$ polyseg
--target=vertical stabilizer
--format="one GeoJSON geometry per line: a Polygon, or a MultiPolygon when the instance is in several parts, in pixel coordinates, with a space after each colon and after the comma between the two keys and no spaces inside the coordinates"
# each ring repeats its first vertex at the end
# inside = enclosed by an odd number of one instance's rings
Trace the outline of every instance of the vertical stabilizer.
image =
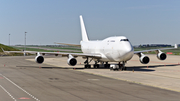
{"type": "Polygon", "coordinates": [[[89,41],[88,38],[87,34],[84,23],[82,16],[81,14],[80,17],[80,21],[81,29],[82,37],[82,41],[89,41]]]}

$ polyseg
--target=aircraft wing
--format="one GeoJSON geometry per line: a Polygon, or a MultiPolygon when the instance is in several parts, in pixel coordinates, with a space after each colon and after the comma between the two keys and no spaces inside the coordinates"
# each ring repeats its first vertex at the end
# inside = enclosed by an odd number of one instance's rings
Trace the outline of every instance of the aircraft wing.
{"type": "Polygon", "coordinates": [[[3,52],[8,53],[27,53],[36,54],[38,52],[32,51],[6,51],[2,48],[1,48],[3,52]]]}
{"type": "Polygon", "coordinates": [[[25,53],[36,54],[47,55],[45,54],[49,55],[53,55],[58,56],[58,55],[62,56],[66,56],[71,55],[75,57],[81,56],[82,57],[86,57],[97,58],[98,59],[102,57],[101,54],[93,54],[95,53],[90,54],[78,53],[72,53],[58,52],[43,52],[29,51],[4,51],[2,48],[3,52],[8,53],[25,53]]]}
{"type": "Polygon", "coordinates": [[[81,47],[81,45],[73,44],[61,43],[56,43],[55,41],[55,44],[59,44],[64,45],[77,47],[81,47]]]}
{"type": "Polygon", "coordinates": [[[45,54],[58,56],[58,55],[62,56],[66,56],[71,55],[75,57],[81,56],[82,57],[86,57],[97,58],[101,58],[102,57],[101,54],[97,54],[91,53],[93,54],[89,53],[91,54],[77,53],[71,53],[57,52],[37,52],[40,54],[45,55],[45,54]]]}
{"type": "Polygon", "coordinates": [[[146,50],[138,51],[134,51],[134,54],[137,54],[147,52],[152,52],[153,51],[158,52],[160,50],[166,50],[173,49],[177,49],[177,44],[175,44],[174,48],[166,48],[154,49],[146,50]]]}

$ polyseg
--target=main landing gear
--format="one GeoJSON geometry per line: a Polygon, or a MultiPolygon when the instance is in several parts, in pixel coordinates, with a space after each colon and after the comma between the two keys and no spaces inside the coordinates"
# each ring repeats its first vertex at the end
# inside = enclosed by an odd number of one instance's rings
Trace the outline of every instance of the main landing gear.
{"type": "Polygon", "coordinates": [[[99,64],[96,64],[99,62],[95,61],[95,64],[92,66],[95,68],[99,68],[99,64]]]}
{"type": "MultiPolygon", "coordinates": [[[[84,63],[84,65],[85,63],[84,68],[91,68],[91,65],[89,63],[94,59],[92,58],[89,62],[89,58],[87,56],[87,59],[84,63]]],[[[98,63],[98,61],[95,61],[95,64],[92,66],[95,68],[99,68],[100,66],[98,63]]]]}
{"type": "MultiPolygon", "coordinates": [[[[117,64],[110,64],[112,65],[108,64],[108,63],[107,61],[104,65],[104,62],[101,62],[101,66],[103,66],[105,68],[110,68],[110,70],[112,70],[117,71],[115,70],[119,71],[118,70],[124,71],[125,69],[126,71],[125,62],[120,62],[117,64]]],[[[83,63],[85,64],[84,67],[85,68],[91,68],[91,65],[89,63],[94,59],[92,58],[89,62],[89,58],[87,56],[87,60],[83,63]]],[[[95,65],[94,63],[93,68],[99,68],[100,66],[98,63],[98,61],[95,61],[95,65]]]]}
{"type": "Polygon", "coordinates": [[[109,65],[107,61],[105,65],[104,63],[104,67],[106,68],[110,68],[110,63],[109,65]]]}
{"type": "Polygon", "coordinates": [[[91,68],[91,65],[88,64],[93,60],[91,58],[90,62],[88,56],[87,59],[84,63],[84,65],[85,63],[84,68],[91,68]]]}

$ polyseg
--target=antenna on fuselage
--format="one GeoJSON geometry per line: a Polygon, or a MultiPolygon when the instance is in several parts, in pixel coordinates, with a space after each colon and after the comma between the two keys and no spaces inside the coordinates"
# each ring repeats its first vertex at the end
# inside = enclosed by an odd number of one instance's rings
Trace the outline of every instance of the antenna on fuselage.
{"type": "Polygon", "coordinates": [[[80,21],[81,29],[82,37],[82,41],[89,41],[88,38],[87,34],[84,23],[82,16],[81,14],[80,17],[80,21]]]}

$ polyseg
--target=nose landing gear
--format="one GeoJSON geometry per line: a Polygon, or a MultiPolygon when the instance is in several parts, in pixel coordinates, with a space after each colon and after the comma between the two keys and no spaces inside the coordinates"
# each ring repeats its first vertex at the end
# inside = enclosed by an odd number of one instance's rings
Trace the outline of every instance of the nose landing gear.
{"type": "Polygon", "coordinates": [[[126,70],[125,63],[126,62],[122,62],[122,65],[119,61],[119,66],[121,71],[126,70]]]}

